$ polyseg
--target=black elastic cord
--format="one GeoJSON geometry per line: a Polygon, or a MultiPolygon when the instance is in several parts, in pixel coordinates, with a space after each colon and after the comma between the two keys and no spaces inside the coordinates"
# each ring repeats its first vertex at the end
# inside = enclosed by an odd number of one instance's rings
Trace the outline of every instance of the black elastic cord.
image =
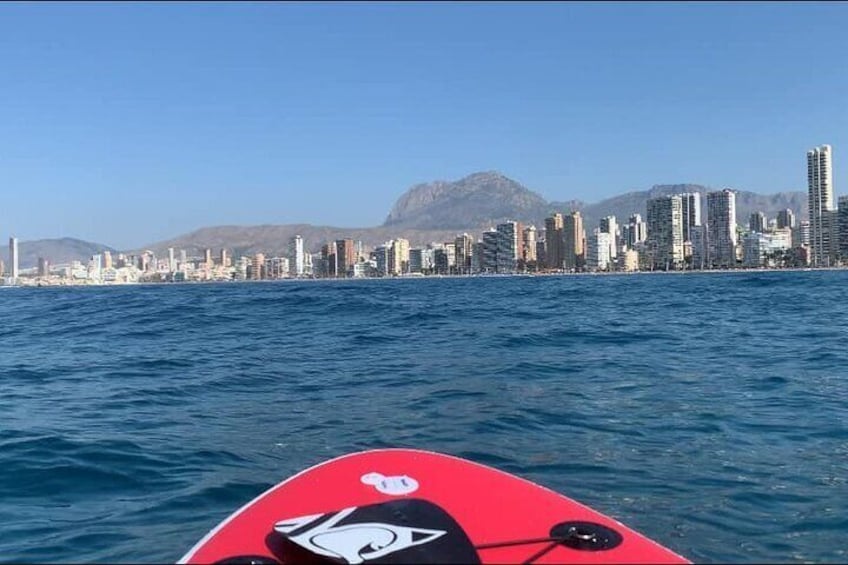
{"type": "Polygon", "coordinates": [[[542,538],[531,538],[520,540],[512,540],[508,541],[487,543],[474,546],[476,550],[482,550],[501,547],[505,547],[519,545],[525,545],[549,542],[559,542],[564,541],[559,537],[544,537],[542,538]]]}
{"type": "Polygon", "coordinates": [[[560,545],[560,541],[554,541],[553,543],[538,552],[525,561],[524,561],[522,565],[527,565],[532,564],[536,560],[540,558],[552,550],[559,545],[560,545]]]}

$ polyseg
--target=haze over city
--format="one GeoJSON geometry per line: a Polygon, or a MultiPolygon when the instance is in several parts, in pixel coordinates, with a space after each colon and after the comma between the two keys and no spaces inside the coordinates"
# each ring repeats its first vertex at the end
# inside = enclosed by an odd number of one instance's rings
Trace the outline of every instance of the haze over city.
{"type": "MultiPolygon", "coordinates": [[[[846,13],[841,4],[545,4],[318,4],[99,4],[32,4],[0,4],[0,68],[9,79],[0,93],[0,184],[3,188],[0,231],[24,240],[71,236],[128,249],[208,225],[308,223],[341,226],[380,225],[396,197],[414,183],[456,179],[476,170],[500,170],[550,199],[591,201],[665,182],[689,182],[761,192],[806,189],[804,151],[825,142],[837,148],[848,146],[846,53],[846,13]]],[[[842,176],[837,164],[834,183],[839,193],[842,176]]]]}

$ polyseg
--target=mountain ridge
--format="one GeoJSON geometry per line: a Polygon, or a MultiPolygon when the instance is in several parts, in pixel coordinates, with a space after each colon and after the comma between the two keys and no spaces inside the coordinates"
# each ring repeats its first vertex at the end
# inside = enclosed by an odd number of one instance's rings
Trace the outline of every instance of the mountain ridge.
{"type": "MultiPolygon", "coordinates": [[[[223,247],[234,255],[245,254],[288,255],[288,240],[299,233],[304,239],[308,251],[317,252],[322,244],[342,238],[361,240],[366,246],[376,246],[392,238],[405,237],[413,246],[442,241],[451,241],[464,231],[476,238],[486,229],[506,220],[516,220],[543,228],[545,218],[556,212],[566,214],[573,210],[580,211],[584,219],[584,227],[589,234],[603,216],[614,215],[623,224],[634,212],[646,217],[646,203],[649,198],[683,192],[705,192],[717,189],[693,183],[656,184],[646,190],[633,190],[592,203],[576,200],[550,200],[496,170],[473,173],[455,181],[440,180],[413,185],[396,199],[383,223],[373,227],[340,227],[302,223],[291,224],[237,225],[208,226],[132,249],[123,250],[130,254],[149,249],[161,256],[171,247],[185,249],[189,256],[198,256],[208,247],[216,253],[223,247]]],[[[46,257],[53,265],[78,260],[85,261],[93,254],[107,250],[117,253],[113,247],[71,238],[57,238],[20,242],[21,268],[35,267],[39,256],[46,257]]],[[[750,213],[760,210],[773,218],[780,209],[791,208],[799,219],[806,217],[807,201],[805,191],[788,191],[766,194],[737,190],[737,223],[745,227],[750,213]]],[[[706,199],[702,196],[702,216],[706,216],[706,199]]],[[[3,248],[0,257],[7,261],[8,250],[3,248]]]]}
{"type": "MultiPolygon", "coordinates": [[[[169,247],[184,248],[193,253],[200,253],[202,249],[226,247],[236,253],[287,254],[287,240],[298,234],[303,237],[309,251],[316,252],[323,243],[343,238],[359,239],[367,246],[378,245],[392,238],[405,237],[413,246],[442,241],[450,241],[465,231],[476,238],[485,229],[503,221],[516,220],[544,227],[544,218],[555,212],[567,213],[578,209],[584,217],[584,226],[589,233],[604,215],[615,215],[621,224],[635,212],[646,218],[646,203],[649,198],[683,192],[706,192],[718,189],[692,183],[656,184],[647,190],[631,191],[592,203],[577,200],[549,201],[539,194],[497,171],[484,171],[468,175],[456,181],[439,180],[414,185],[397,198],[381,226],[346,228],[305,224],[291,224],[264,226],[211,226],[145,246],[160,254],[169,247]]],[[[806,217],[806,192],[786,191],[770,194],[763,194],[735,189],[737,196],[737,223],[745,226],[750,213],[761,210],[773,218],[780,209],[791,208],[799,218],[806,217]]],[[[706,198],[702,196],[702,214],[705,218],[706,198]]]]}

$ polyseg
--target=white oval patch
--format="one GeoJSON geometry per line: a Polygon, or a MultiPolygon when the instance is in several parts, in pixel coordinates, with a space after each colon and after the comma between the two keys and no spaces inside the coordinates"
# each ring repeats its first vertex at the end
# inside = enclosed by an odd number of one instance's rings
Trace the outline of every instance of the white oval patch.
{"type": "Polygon", "coordinates": [[[374,486],[379,492],[389,495],[398,496],[412,493],[418,489],[419,483],[413,478],[406,475],[394,476],[385,476],[376,472],[364,474],[361,478],[361,482],[365,484],[374,486]]]}

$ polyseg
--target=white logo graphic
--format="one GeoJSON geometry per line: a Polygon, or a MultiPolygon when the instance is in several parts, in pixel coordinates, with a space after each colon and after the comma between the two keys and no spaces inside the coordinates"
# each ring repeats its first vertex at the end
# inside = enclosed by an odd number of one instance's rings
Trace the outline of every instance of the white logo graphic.
{"type": "Polygon", "coordinates": [[[364,474],[361,478],[361,482],[365,484],[372,485],[380,492],[384,494],[399,496],[411,493],[418,489],[419,483],[413,478],[406,475],[396,476],[385,476],[376,472],[364,474]]]}
{"type": "Polygon", "coordinates": [[[314,553],[327,557],[344,559],[348,563],[354,565],[411,547],[429,542],[443,536],[446,531],[409,527],[375,522],[357,523],[340,526],[334,526],[341,520],[356,510],[356,507],[349,507],[339,512],[330,519],[306,531],[294,536],[288,534],[320,518],[322,514],[301,517],[283,520],[276,523],[274,529],[302,547],[314,553]]]}

